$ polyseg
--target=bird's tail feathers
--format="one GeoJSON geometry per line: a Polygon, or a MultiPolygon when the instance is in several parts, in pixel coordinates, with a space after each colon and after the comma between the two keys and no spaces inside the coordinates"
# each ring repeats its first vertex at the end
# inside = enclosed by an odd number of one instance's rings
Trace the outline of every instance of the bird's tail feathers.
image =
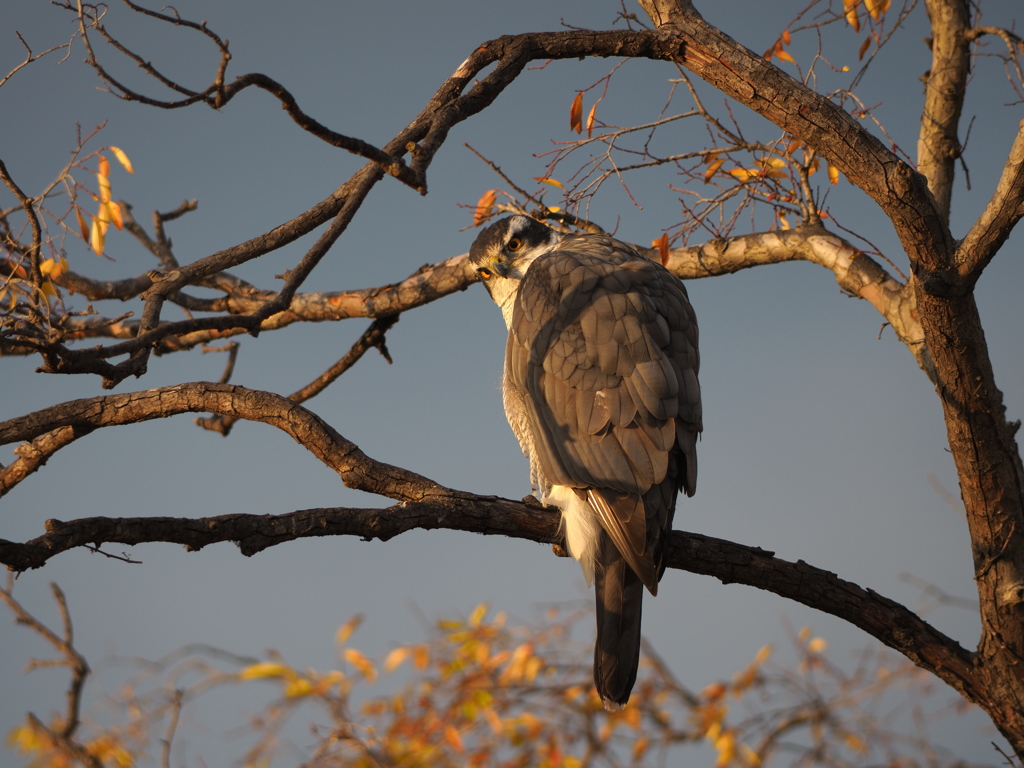
{"type": "Polygon", "coordinates": [[[601,531],[595,571],[596,597],[597,639],[595,646],[594,673],[595,683],[606,710],[620,711],[628,701],[637,674],[641,641],[641,619],[644,584],[622,556],[608,535],[601,531]]]}

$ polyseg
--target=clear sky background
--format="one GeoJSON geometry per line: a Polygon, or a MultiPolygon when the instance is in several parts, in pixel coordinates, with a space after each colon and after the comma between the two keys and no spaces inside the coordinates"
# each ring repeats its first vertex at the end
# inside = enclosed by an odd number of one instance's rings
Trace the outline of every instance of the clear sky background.
{"type": "MultiPolygon", "coordinates": [[[[971,611],[930,603],[905,573],[961,597],[975,597],[966,521],[933,489],[929,476],[958,496],[940,405],[923,372],[868,303],[842,296],[830,271],[798,262],[688,284],[700,323],[705,425],[697,496],[680,502],[675,527],[755,545],[817,565],[913,607],[967,647],[975,647],[980,627],[971,611]]],[[[191,554],[169,544],[132,547],[133,566],[77,550],[19,578],[14,594],[41,618],[57,619],[46,584],[57,581],[69,596],[79,649],[93,662],[124,656],[157,658],[189,642],[203,642],[253,656],[275,647],[296,667],[336,666],[333,633],[354,612],[368,616],[352,643],[371,655],[423,639],[422,617],[464,616],[481,601],[530,621],[550,602],[591,600],[577,566],[530,542],[446,532],[414,532],[385,543],[338,538],[292,542],[247,559],[226,543],[191,554]]],[[[183,263],[264,232],[324,198],[363,163],[301,132],[268,94],[250,88],[219,113],[202,107],[166,112],[121,102],[101,91],[78,43],[68,61],[40,60],[0,89],[0,156],[29,195],[55,176],[74,146],[76,120],[86,130],[108,120],[95,145],[116,144],[130,155],[137,173],[112,172],[114,195],[131,203],[140,222],[196,197],[200,209],[167,227],[183,263]]],[[[611,28],[618,2],[421,2],[367,3],[180,0],[175,7],[231,40],[231,75],[263,71],[289,88],[307,113],[338,131],[382,145],[417,115],[438,86],[478,44],[502,34],[579,27],[611,28]]],[[[503,416],[499,387],[505,333],[501,316],[480,287],[407,314],[388,335],[392,367],[373,352],[309,406],[368,454],[456,488],[519,499],[529,491],[528,467],[503,416]]],[[[194,426],[191,415],[99,432],[67,448],[0,502],[0,537],[20,541],[40,535],[47,517],[273,514],[314,507],[388,504],[351,490],[283,433],[261,424],[239,423],[228,440],[194,426]]],[[[377,186],[349,229],[303,289],[364,288],[400,280],[422,266],[466,251],[474,237],[468,205],[503,182],[461,145],[467,141],[524,184],[542,173],[550,140],[568,140],[569,102],[614,66],[610,60],[556,62],[525,74],[488,111],[457,127],[429,170],[430,195],[422,197],[390,179],[377,186]]],[[[671,570],[658,597],[645,603],[644,631],[684,682],[695,690],[742,667],[769,641],[787,661],[787,626],[808,626],[829,641],[833,660],[852,665],[856,650],[877,645],[854,627],[766,593],[671,570]]],[[[966,153],[971,189],[961,179],[954,192],[953,233],[961,237],[986,203],[1023,112],[994,59],[975,67],[963,125],[975,117],[966,153]]],[[[341,356],[368,324],[359,319],[244,337],[233,383],[286,394],[296,390],[341,356]]],[[[1024,416],[1024,375],[1021,235],[1014,235],[977,286],[997,379],[1011,420],[1024,416]]],[[[867,72],[859,92],[902,148],[914,154],[924,74],[931,63],[922,8],[867,72]]],[[[28,658],[50,653],[38,638],[0,614],[0,731],[7,733],[30,709],[42,715],[62,706],[63,672],[21,673],[28,658]]],[[[589,214],[628,241],[647,243],[680,219],[676,177],[665,171],[630,180],[637,206],[611,182],[589,214]]],[[[202,88],[217,63],[203,38],[140,19],[115,3],[106,24],[179,77],[202,88]]],[[[99,379],[36,375],[34,359],[0,360],[0,420],[101,391],[99,379]]],[[[677,72],[668,64],[637,61],[618,71],[598,117],[622,125],[654,119],[677,72]]],[[[15,29],[38,51],[71,37],[73,16],[43,0],[8,4],[0,21],[0,70],[7,72],[23,58],[15,29]]],[[[706,18],[755,51],[766,50],[804,2],[699,2],[706,18]]],[[[905,263],[891,227],[862,194],[845,183],[829,191],[828,206],[843,224],[867,236],[902,268],[905,263]]],[[[121,383],[119,392],[220,377],[225,358],[196,351],[153,359],[146,379],[121,383]]],[[[155,267],[154,260],[126,235],[112,234],[109,263],[72,243],[70,267],[86,274],[122,279],[155,267]]],[[[945,723],[935,737],[967,759],[995,763],[994,731],[977,712],[945,723]]],[[[265,288],[313,242],[308,238],[237,272],[265,288]]],[[[685,120],[664,131],[660,140],[684,151],[706,146],[703,124],[685,120]]],[[[860,35],[838,33],[828,58],[855,71],[860,35]]],[[[1009,27],[1022,9],[1013,0],[986,0],[984,23],[1009,27]]],[[[779,131],[737,108],[751,138],[775,139],[779,131]]],[[[797,39],[794,55],[806,62],[813,52],[797,39]]],[[[712,107],[723,98],[703,89],[712,107]]]]}

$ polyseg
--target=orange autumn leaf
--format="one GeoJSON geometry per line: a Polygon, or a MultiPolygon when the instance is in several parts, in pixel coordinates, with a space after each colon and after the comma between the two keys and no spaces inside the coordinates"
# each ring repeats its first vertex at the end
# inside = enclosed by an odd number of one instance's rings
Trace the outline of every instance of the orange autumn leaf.
{"type": "Polygon", "coordinates": [[[795,59],[786,51],[780,47],[781,48],[776,49],[774,55],[779,59],[791,63],[796,64],[795,59]]]}
{"type": "Polygon", "coordinates": [[[786,45],[791,45],[791,36],[790,31],[787,29],[782,32],[782,39],[786,45]]]}
{"type": "Polygon", "coordinates": [[[570,111],[570,130],[578,134],[582,132],[582,103],[583,95],[582,92],[576,95],[572,103],[570,111]]]}
{"type": "Polygon", "coordinates": [[[669,241],[667,233],[663,233],[660,238],[652,241],[651,246],[657,248],[659,252],[661,264],[666,267],[669,259],[669,241]]]}
{"type": "Polygon", "coordinates": [[[860,22],[856,7],[861,0],[843,0],[846,20],[854,30],[856,32],[860,32],[860,22]]]}
{"type": "Polygon", "coordinates": [[[98,175],[101,177],[109,177],[109,162],[105,156],[101,154],[98,157],[98,175]]]}
{"type": "Polygon", "coordinates": [[[335,640],[338,645],[344,645],[352,634],[361,624],[364,618],[363,614],[355,614],[346,621],[339,629],[336,634],[335,640]]]}
{"type": "Polygon", "coordinates": [[[450,723],[445,725],[444,732],[445,739],[450,746],[457,752],[464,752],[465,747],[457,729],[450,723]]]}
{"type": "Polygon", "coordinates": [[[589,139],[591,137],[594,124],[597,102],[595,102],[590,111],[586,123],[586,128],[589,139]]]}
{"type": "Polygon", "coordinates": [[[394,649],[387,654],[384,663],[384,669],[387,673],[391,673],[401,665],[411,654],[411,650],[407,647],[400,647],[394,649]]]}
{"type": "Polygon", "coordinates": [[[76,204],[75,208],[75,212],[80,231],[83,241],[89,241],[89,225],[81,209],[76,204]]]}
{"type": "Polygon", "coordinates": [[[478,201],[474,213],[474,226],[478,226],[485,222],[492,214],[493,208],[496,198],[496,190],[491,189],[484,193],[478,201]]]}
{"type": "Polygon", "coordinates": [[[429,665],[430,659],[430,655],[428,646],[422,644],[414,647],[413,652],[413,658],[415,667],[420,670],[424,669],[429,665]]]}
{"type": "Polygon", "coordinates": [[[863,60],[864,56],[869,48],[872,37],[870,34],[862,43],[859,49],[858,56],[858,60],[863,60]]]}
{"type": "Polygon", "coordinates": [[[839,169],[837,168],[829,162],[827,168],[828,166],[828,176],[831,184],[834,185],[838,184],[839,178],[839,169]]]}
{"type": "Polygon", "coordinates": [[[713,176],[721,167],[724,164],[726,157],[720,157],[712,162],[709,166],[704,175],[704,184],[708,183],[713,176]]]}
{"type": "Polygon", "coordinates": [[[564,186],[561,182],[556,179],[547,177],[532,177],[535,181],[560,189],[564,190],[564,186]]]}
{"type": "Polygon", "coordinates": [[[865,6],[874,21],[880,21],[882,16],[889,10],[891,0],[865,0],[865,6]]]}
{"type": "Polygon", "coordinates": [[[346,661],[356,667],[366,680],[371,683],[376,679],[377,675],[376,669],[371,660],[359,651],[353,648],[346,648],[343,652],[343,656],[346,661]]]}

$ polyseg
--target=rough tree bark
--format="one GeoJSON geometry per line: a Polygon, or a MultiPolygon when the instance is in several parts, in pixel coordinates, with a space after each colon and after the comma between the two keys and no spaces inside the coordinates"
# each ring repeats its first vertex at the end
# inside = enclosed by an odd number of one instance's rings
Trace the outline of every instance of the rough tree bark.
{"type": "MultiPolygon", "coordinates": [[[[1007,424],[1001,393],[997,388],[972,288],[990,254],[959,253],[948,223],[958,127],[969,63],[966,35],[970,16],[967,0],[930,0],[928,10],[933,27],[933,65],[928,78],[920,135],[918,172],[893,154],[836,105],[807,88],[704,22],[688,0],[639,0],[667,42],[678,46],[673,58],[710,83],[810,145],[837,166],[884,210],[894,225],[910,261],[916,310],[934,366],[936,391],[941,402],[970,529],[983,632],[964,694],[984,709],[1020,755],[1024,755],[1024,624],[1024,475],[1014,433],[1017,425],[1007,424]]],[[[1003,239],[1022,214],[1018,140],[1006,166],[1014,181],[997,189],[993,201],[1011,211],[1001,233],[1003,239]]]]}
{"type": "MultiPolygon", "coordinates": [[[[57,281],[94,299],[144,297],[146,310],[137,322],[68,318],[57,341],[14,340],[4,354],[41,354],[49,371],[101,374],[111,386],[144,370],[151,351],[172,352],[227,335],[274,330],[292,323],[358,317],[389,318],[472,284],[464,255],[427,268],[397,284],[362,291],[300,293],[305,276],[342,233],[372,187],[387,175],[425,192],[427,167],[454,125],[488,107],[532,60],[603,56],[640,57],[677,63],[811,147],[867,194],[892,221],[912,267],[905,283],[813,220],[790,232],[756,234],[674,250],[668,264],[681,277],[703,277],[791,259],[812,261],[832,271],[841,287],[871,303],[890,324],[932,382],[941,402],[969,525],[983,631],[976,651],[965,650],[901,605],[805,563],[786,563],[759,549],[685,533],[676,533],[669,566],[766,589],[850,621],[939,677],[985,710],[1022,759],[1024,749],[1024,467],[995,379],[973,293],[977,279],[1024,213],[1024,122],[985,212],[958,243],[948,224],[971,42],[986,30],[972,27],[968,0],[928,0],[933,57],[920,128],[916,169],[899,157],[840,106],[813,91],[705,22],[688,0],[639,0],[655,26],[654,31],[566,32],[510,36],[487,42],[470,55],[411,124],[381,149],[334,132],[307,116],[284,88],[262,75],[248,75],[224,84],[227,44],[197,25],[226,54],[215,83],[172,106],[203,102],[220,109],[245,87],[259,87],[275,96],[299,126],[328,143],[367,158],[371,162],[320,204],[259,237],[181,267],[176,263],[158,217],[153,238],[127,216],[126,227],[157,256],[163,269],[117,283],[99,283],[70,273],[57,281]],[[280,247],[327,223],[317,242],[286,276],[282,291],[260,291],[224,271],[280,247]],[[165,301],[221,315],[172,323],[160,319],[165,301]],[[191,285],[221,290],[223,298],[201,301],[182,293],[191,285]],[[104,347],[72,349],[64,343],[88,337],[118,340],[104,347]],[[121,364],[106,361],[129,354],[121,364]]],[[[109,542],[174,541],[196,549],[216,541],[235,541],[246,555],[298,537],[342,534],[386,539],[412,528],[449,528],[553,542],[558,523],[550,512],[531,504],[464,493],[370,458],[298,402],[304,399],[203,382],[65,403],[0,424],[0,444],[20,443],[17,461],[0,470],[0,495],[39,469],[58,450],[98,429],[194,411],[266,422],[288,433],[349,485],[396,500],[388,509],[305,510],[287,515],[154,520],[99,518],[48,522],[45,534],[27,543],[0,541],[0,561],[15,570],[38,567],[66,549],[109,542]]],[[[24,249],[33,279],[40,282],[37,233],[24,249]]],[[[32,217],[33,205],[0,165],[0,176],[32,217]]],[[[116,92],[122,87],[99,70],[116,92]]]]}

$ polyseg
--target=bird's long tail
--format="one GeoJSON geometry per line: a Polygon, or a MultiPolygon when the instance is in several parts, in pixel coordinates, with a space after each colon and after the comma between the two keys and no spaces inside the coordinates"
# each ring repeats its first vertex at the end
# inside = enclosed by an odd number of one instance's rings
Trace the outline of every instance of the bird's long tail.
{"type": "Polygon", "coordinates": [[[597,638],[595,647],[594,670],[595,684],[606,709],[613,711],[621,710],[628,700],[637,675],[641,640],[641,616],[644,585],[623,558],[607,534],[601,530],[595,571],[597,638]]]}

